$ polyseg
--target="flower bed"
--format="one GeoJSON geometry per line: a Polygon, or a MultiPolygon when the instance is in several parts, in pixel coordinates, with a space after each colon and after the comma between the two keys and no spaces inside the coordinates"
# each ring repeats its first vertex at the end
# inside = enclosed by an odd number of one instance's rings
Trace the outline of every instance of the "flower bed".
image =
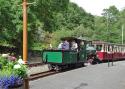
{"type": "Polygon", "coordinates": [[[10,59],[10,57],[5,58],[0,56],[0,66],[1,64],[0,69],[0,89],[11,89],[12,88],[13,89],[15,87],[19,87],[23,85],[23,80],[27,75],[27,69],[26,65],[24,65],[15,59],[13,60],[10,59]]]}
{"type": "Polygon", "coordinates": [[[23,85],[23,79],[21,77],[13,75],[9,75],[11,76],[4,76],[0,78],[0,84],[1,88],[5,89],[4,88],[6,89],[11,88],[18,87],[22,85],[23,85]]]}

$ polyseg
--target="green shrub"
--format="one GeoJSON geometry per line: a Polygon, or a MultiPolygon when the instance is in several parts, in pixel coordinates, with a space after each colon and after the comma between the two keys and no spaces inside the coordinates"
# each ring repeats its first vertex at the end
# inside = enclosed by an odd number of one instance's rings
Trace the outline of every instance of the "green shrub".
{"type": "Polygon", "coordinates": [[[18,75],[18,76],[23,78],[27,76],[27,66],[22,64],[16,64],[21,67],[19,68],[14,68],[13,70],[13,74],[18,75]]]}
{"type": "Polygon", "coordinates": [[[0,77],[9,76],[13,73],[12,72],[11,70],[3,69],[0,71],[0,77]]]}
{"type": "Polygon", "coordinates": [[[8,62],[6,58],[0,56],[0,64],[2,64],[2,66],[6,66],[8,62]]]}
{"type": "Polygon", "coordinates": [[[14,75],[18,76],[22,78],[26,77],[27,74],[27,68],[26,65],[20,64],[17,61],[12,61],[6,58],[4,58],[0,56],[0,63],[2,65],[2,68],[0,69],[0,76],[9,76],[13,74],[14,75]],[[16,68],[15,66],[18,66],[18,68],[16,68]],[[15,68],[14,67],[15,67],[15,68]]]}

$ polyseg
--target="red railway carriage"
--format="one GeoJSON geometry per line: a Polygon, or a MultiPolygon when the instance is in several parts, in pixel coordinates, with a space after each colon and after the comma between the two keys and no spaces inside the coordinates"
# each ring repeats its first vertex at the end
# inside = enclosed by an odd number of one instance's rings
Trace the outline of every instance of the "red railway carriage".
{"type": "Polygon", "coordinates": [[[93,46],[96,48],[97,52],[96,52],[98,57],[100,61],[115,60],[125,59],[125,45],[115,44],[110,43],[102,41],[92,41],[93,46]]]}
{"type": "Polygon", "coordinates": [[[120,59],[125,59],[125,45],[123,45],[117,44],[119,45],[115,45],[114,49],[114,53],[113,58],[117,60],[120,59]]]}

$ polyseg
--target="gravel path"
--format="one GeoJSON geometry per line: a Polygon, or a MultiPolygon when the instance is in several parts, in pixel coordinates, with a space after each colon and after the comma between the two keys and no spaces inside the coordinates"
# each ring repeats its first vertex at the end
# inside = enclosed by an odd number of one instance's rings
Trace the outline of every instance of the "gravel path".
{"type": "Polygon", "coordinates": [[[81,68],[69,71],[54,75],[39,79],[38,80],[30,81],[30,89],[125,89],[125,61],[119,61],[121,62],[116,62],[115,61],[114,66],[108,67],[108,64],[106,63],[95,65],[90,65],[86,67],[81,68]]]}

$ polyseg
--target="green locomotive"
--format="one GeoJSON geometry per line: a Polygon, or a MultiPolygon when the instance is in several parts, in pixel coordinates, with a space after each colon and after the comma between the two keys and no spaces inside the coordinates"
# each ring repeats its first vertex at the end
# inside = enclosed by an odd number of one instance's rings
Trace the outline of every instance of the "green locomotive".
{"type": "Polygon", "coordinates": [[[42,59],[44,63],[50,64],[50,68],[55,70],[59,70],[69,67],[74,67],[78,65],[84,65],[84,64],[87,60],[87,55],[88,51],[87,49],[86,51],[87,47],[91,47],[87,44],[90,44],[90,42],[86,40],[81,39],[73,37],[64,37],[66,38],[62,38],[62,40],[67,40],[69,43],[69,48],[68,50],[62,49],[46,49],[42,51],[42,59]],[[71,49],[72,41],[75,41],[78,45],[77,50],[73,50],[71,49]]]}

